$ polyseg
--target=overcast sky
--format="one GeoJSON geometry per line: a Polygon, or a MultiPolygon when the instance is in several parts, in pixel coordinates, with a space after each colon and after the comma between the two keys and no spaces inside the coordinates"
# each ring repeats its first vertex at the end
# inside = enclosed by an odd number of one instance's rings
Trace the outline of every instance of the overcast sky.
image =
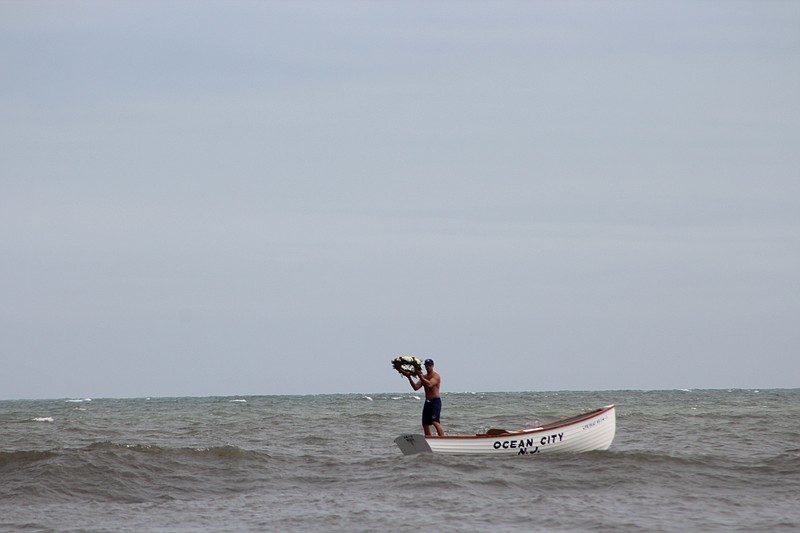
{"type": "Polygon", "coordinates": [[[60,2],[0,1],[0,399],[411,391],[389,363],[397,354],[435,358],[446,391],[800,387],[800,3],[794,1],[536,2],[60,2]]]}

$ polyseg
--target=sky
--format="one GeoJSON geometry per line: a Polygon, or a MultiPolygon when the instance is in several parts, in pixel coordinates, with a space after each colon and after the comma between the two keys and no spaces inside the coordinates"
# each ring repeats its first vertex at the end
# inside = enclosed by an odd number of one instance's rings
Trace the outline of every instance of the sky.
{"type": "Polygon", "coordinates": [[[800,3],[792,1],[265,2],[0,1],[0,399],[411,392],[407,382],[389,364],[399,354],[435,359],[444,392],[800,387],[800,3]]]}

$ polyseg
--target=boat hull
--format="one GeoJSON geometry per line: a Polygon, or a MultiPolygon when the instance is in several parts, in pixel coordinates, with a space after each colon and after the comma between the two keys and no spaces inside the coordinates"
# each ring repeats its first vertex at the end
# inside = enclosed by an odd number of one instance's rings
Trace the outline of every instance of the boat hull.
{"type": "Polygon", "coordinates": [[[608,406],[532,428],[515,431],[505,431],[492,434],[461,436],[427,436],[416,434],[408,434],[397,437],[394,441],[405,455],[428,452],[439,454],[529,455],[557,452],[570,452],[574,453],[608,449],[615,437],[615,405],[608,406]]]}

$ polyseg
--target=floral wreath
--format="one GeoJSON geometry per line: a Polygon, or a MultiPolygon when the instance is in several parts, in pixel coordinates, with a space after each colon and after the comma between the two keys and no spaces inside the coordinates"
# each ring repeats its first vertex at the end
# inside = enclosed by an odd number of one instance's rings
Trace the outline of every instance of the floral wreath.
{"type": "Polygon", "coordinates": [[[416,375],[422,371],[422,361],[418,358],[410,356],[400,356],[392,360],[392,367],[404,376],[408,377],[416,375]]]}

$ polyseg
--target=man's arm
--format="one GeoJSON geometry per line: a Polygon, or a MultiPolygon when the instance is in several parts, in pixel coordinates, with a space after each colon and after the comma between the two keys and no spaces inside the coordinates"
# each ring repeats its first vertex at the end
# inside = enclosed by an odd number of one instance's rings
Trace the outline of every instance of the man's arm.
{"type": "Polygon", "coordinates": [[[414,382],[411,376],[406,376],[408,379],[412,387],[415,391],[420,389],[423,385],[422,381],[416,382],[414,382]]]}
{"type": "Polygon", "coordinates": [[[429,388],[434,387],[439,384],[440,380],[440,376],[438,374],[433,376],[431,379],[427,379],[425,376],[420,374],[419,376],[421,385],[423,384],[429,388]]]}

